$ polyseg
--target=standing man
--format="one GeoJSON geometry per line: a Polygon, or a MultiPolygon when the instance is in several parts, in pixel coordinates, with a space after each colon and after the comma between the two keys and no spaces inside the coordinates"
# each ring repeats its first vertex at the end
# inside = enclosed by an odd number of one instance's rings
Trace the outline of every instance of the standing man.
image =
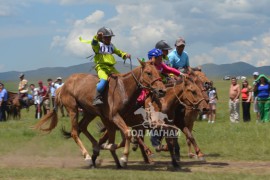
{"type": "Polygon", "coordinates": [[[19,95],[20,103],[25,106],[28,107],[28,96],[27,98],[28,90],[28,81],[24,78],[24,74],[22,72],[19,76],[20,80],[18,88],[19,92],[19,95]]]}
{"type": "MultiPolygon", "coordinates": [[[[62,82],[62,77],[57,77],[57,78],[54,82],[53,84],[52,82],[52,85],[55,89],[56,87],[56,90],[65,84],[62,82]]],[[[60,106],[60,110],[63,118],[64,117],[65,117],[64,111],[64,107],[62,106],[60,106]]]]}
{"type": "Polygon", "coordinates": [[[35,108],[35,117],[36,119],[41,117],[38,117],[38,109],[41,108],[37,106],[41,105],[38,103],[40,103],[39,101],[38,92],[38,88],[36,88],[34,84],[30,84],[30,92],[32,96],[34,102],[35,108]]]}
{"type": "Polygon", "coordinates": [[[255,79],[256,80],[259,76],[259,73],[258,72],[254,72],[253,75],[254,80],[253,83],[253,90],[252,94],[253,98],[253,104],[254,102],[253,107],[254,105],[253,109],[256,114],[256,122],[259,122],[260,118],[259,108],[258,103],[258,93],[256,92],[254,92],[255,87],[256,83],[255,79]]]}
{"type": "Polygon", "coordinates": [[[51,96],[52,107],[55,108],[55,93],[56,87],[54,86],[53,85],[52,79],[50,78],[47,80],[48,84],[48,89],[49,93],[51,96]]]}
{"type": "Polygon", "coordinates": [[[41,104],[43,108],[44,114],[44,115],[48,113],[49,113],[50,109],[50,104],[48,91],[46,86],[44,86],[42,81],[40,79],[38,82],[39,86],[38,90],[38,94],[41,98],[41,102],[42,102],[41,104]]]}
{"type": "Polygon", "coordinates": [[[0,87],[2,90],[0,93],[0,97],[2,97],[1,109],[2,115],[2,119],[0,119],[0,120],[5,121],[6,121],[6,117],[7,117],[6,115],[7,107],[8,93],[6,89],[4,88],[4,84],[2,83],[0,83],[0,87]]]}
{"type": "Polygon", "coordinates": [[[239,109],[240,105],[239,102],[240,90],[240,86],[241,85],[237,84],[237,80],[236,77],[232,77],[231,79],[231,83],[229,93],[229,98],[230,96],[229,103],[230,117],[230,121],[233,123],[238,123],[239,121],[239,109]]]}
{"type": "Polygon", "coordinates": [[[176,39],[175,46],[176,48],[168,54],[168,56],[170,63],[172,67],[179,70],[184,73],[188,73],[189,71],[189,66],[190,68],[189,61],[189,57],[186,51],[184,51],[186,42],[185,42],[184,38],[180,37],[176,39]]]}

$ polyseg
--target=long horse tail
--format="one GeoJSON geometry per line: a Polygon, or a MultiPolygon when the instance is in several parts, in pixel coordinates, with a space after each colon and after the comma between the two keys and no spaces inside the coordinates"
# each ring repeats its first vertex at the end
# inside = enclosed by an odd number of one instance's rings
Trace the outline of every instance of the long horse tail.
{"type": "Polygon", "coordinates": [[[51,132],[57,125],[58,121],[57,113],[56,110],[54,110],[50,112],[45,115],[34,127],[36,129],[47,132],[51,132]],[[48,127],[44,127],[44,125],[48,123],[50,120],[50,123],[48,127]]]}
{"type": "Polygon", "coordinates": [[[61,128],[61,132],[64,137],[64,138],[68,139],[72,137],[71,134],[71,132],[67,131],[64,126],[61,128]]]}
{"type": "Polygon", "coordinates": [[[36,129],[47,132],[51,132],[57,125],[58,124],[57,107],[62,104],[61,99],[61,92],[62,88],[61,87],[56,90],[55,102],[55,106],[54,109],[45,115],[34,127],[36,129]],[[49,126],[45,128],[44,126],[47,124],[48,124],[49,120],[50,122],[49,126]]]}

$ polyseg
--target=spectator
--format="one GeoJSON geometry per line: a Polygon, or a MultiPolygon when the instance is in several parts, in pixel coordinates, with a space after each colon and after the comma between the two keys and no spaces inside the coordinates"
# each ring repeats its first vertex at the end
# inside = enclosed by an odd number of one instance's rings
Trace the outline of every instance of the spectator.
{"type": "Polygon", "coordinates": [[[51,84],[57,89],[60,87],[64,85],[64,83],[62,81],[62,77],[56,77],[58,78],[54,81],[55,82],[51,84]]]}
{"type": "Polygon", "coordinates": [[[269,99],[270,91],[270,86],[269,82],[270,82],[268,78],[263,74],[262,74],[256,79],[254,89],[254,93],[257,93],[258,99],[258,103],[260,115],[260,118],[261,122],[268,122],[270,121],[269,117],[270,103],[270,97],[269,99]]]}
{"type": "Polygon", "coordinates": [[[19,94],[20,104],[21,102],[23,106],[28,107],[28,82],[24,77],[25,76],[22,72],[19,76],[20,80],[19,87],[18,85],[19,94]]]}
{"type": "Polygon", "coordinates": [[[6,121],[7,119],[7,115],[6,113],[7,109],[8,93],[6,89],[4,88],[4,84],[2,83],[0,83],[0,88],[3,90],[0,92],[0,96],[2,99],[1,108],[2,116],[0,120],[6,121]]]}
{"type": "Polygon", "coordinates": [[[40,105],[38,94],[38,88],[36,88],[34,84],[30,84],[30,91],[34,102],[35,108],[35,117],[36,119],[41,117],[38,117],[38,108],[41,108],[37,106],[41,106],[40,105]]]}
{"type": "Polygon", "coordinates": [[[43,108],[44,114],[47,114],[50,110],[50,104],[48,90],[46,86],[44,86],[42,81],[40,81],[42,80],[38,81],[39,86],[38,91],[38,96],[40,96],[41,100],[41,105],[43,108]]]}
{"type": "MultiPolygon", "coordinates": [[[[64,85],[64,83],[62,81],[62,77],[57,77],[57,78],[54,82],[53,84],[52,82],[52,86],[56,88],[57,89],[64,85]]],[[[64,116],[65,118],[64,107],[63,106],[60,106],[60,110],[63,118],[64,116]]]]}
{"type": "MultiPolygon", "coordinates": [[[[52,107],[55,108],[55,93],[56,87],[54,86],[53,85],[52,79],[50,78],[47,80],[48,84],[48,90],[51,97],[52,107]]],[[[62,82],[61,84],[63,84],[62,82]]]]}
{"type": "Polygon", "coordinates": [[[254,81],[258,78],[259,74],[258,72],[254,72],[253,75],[254,82],[253,83],[253,93],[252,91],[253,101],[254,105],[252,106],[254,106],[253,109],[256,114],[256,122],[259,122],[260,118],[258,103],[257,98],[258,100],[257,92],[254,92],[254,87],[255,89],[254,85],[255,87],[256,81],[254,81]]]}
{"type": "Polygon", "coordinates": [[[244,80],[242,83],[241,95],[242,99],[242,103],[243,117],[243,121],[245,122],[249,122],[250,120],[250,107],[252,94],[251,91],[252,91],[247,80],[244,80]]]}
{"type": "Polygon", "coordinates": [[[209,99],[209,106],[208,119],[208,123],[213,123],[215,122],[216,114],[216,110],[217,94],[216,89],[217,88],[213,87],[213,82],[211,81],[209,85],[208,93],[209,99]]]}
{"type": "Polygon", "coordinates": [[[239,121],[239,101],[240,91],[240,87],[238,83],[237,85],[237,81],[236,77],[232,77],[231,79],[231,83],[229,93],[229,105],[230,117],[230,121],[233,123],[238,123],[239,121]]]}

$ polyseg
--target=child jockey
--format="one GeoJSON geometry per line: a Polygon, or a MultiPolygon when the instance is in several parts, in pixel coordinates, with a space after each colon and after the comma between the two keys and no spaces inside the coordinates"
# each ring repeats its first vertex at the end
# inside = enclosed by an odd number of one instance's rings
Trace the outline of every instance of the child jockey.
{"type": "MultiPolygon", "coordinates": [[[[115,68],[116,61],[113,55],[113,54],[117,54],[120,57],[124,59],[131,58],[131,55],[116,48],[111,42],[112,35],[113,36],[115,36],[110,28],[104,27],[103,27],[98,30],[91,43],[93,51],[95,52],[94,61],[96,64],[95,69],[98,75],[99,79],[96,90],[96,95],[93,102],[93,105],[98,105],[103,104],[102,97],[102,93],[104,90],[108,82],[108,75],[114,73],[119,73],[115,68]]],[[[89,43],[91,41],[82,40],[80,37],[80,41],[83,42],[89,43]]]]}
{"type": "Polygon", "coordinates": [[[168,56],[169,50],[170,50],[172,49],[168,43],[164,40],[161,40],[157,42],[155,46],[155,48],[159,49],[161,50],[163,54],[162,57],[163,61],[166,65],[171,67],[171,66],[168,56]]]}
{"type": "MultiPolygon", "coordinates": [[[[182,73],[176,69],[173,68],[168,66],[164,63],[162,61],[162,56],[163,54],[161,50],[159,49],[154,48],[148,52],[148,56],[149,60],[153,61],[155,66],[160,73],[165,74],[169,74],[171,73],[177,76],[182,75],[184,74],[182,73]]],[[[143,89],[141,93],[137,99],[137,103],[140,105],[142,105],[145,99],[149,92],[147,89],[143,89]]]]}

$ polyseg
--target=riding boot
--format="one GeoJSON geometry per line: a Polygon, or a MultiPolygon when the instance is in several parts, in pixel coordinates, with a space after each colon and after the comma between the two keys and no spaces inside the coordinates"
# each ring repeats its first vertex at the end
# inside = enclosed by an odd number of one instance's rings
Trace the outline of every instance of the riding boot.
{"type": "Polygon", "coordinates": [[[100,92],[96,91],[96,95],[92,104],[92,105],[96,106],[94,105],[102,105],[103,103],[102,96],[100,92]]]}

